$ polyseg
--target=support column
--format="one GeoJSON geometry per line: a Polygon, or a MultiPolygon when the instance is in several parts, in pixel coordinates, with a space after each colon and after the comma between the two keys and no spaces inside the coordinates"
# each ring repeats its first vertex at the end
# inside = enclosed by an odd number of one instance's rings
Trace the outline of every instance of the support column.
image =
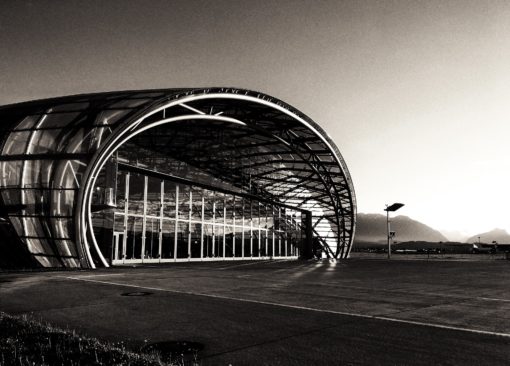
{"type": "Polygon", "coordinates": [[[302,247],[300,251],[301,254],[300,259],[309,259],[313,258],[313,239],[312,220],[312,216],[311,212],[302,213],[302,223],[304,224],[305,232],[305,237],[300,241],[302,242],[301,247],[302,247]]]}
{"type": "Polygon", "coordinates": [[[146,233],[146,218],[147,202],[148,180],[148,176],[144,176],[144,188],[143,205],[143,209],[142,230],[142,240],[141,255],[141,259],[144,263],[145,255],[146,233]]]}
{"type": "Polygon", "coordinates": [[[178,226],[179,218],[178,220],[179,204],[179,185],[176,185],[175,196],[175,223],[174,250],[174,260],[178,259],[177,258],[177,253],[178,233],[178,226]]]}
{"type": "Polygon", "coordinates": [[[164,180],[161,180],[160,202],[160,211],[159,224],[159,228],[158,233],[159,231],[158,244],[158,258],[161,263],[162,253],[162,249],[163,229],[163,225],[164,205],[164,180]]]}

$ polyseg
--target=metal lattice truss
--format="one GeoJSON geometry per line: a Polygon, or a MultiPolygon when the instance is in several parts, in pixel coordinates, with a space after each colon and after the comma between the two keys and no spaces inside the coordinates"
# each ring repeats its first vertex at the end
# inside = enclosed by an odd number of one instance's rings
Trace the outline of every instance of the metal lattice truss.
{"type": "Polygon", "coordinates": [[[91,210],[95,185],[107,162],[114,158],[125,162],[189,179],[220,185],[236,191],[252,194],[311,212],[314,235],[328,257],[343,258],[348,257],[354,235],[356,207],[354,192],[349,172],[337,147],[322,129],[310,119],[288,105],[267,95],[246,90],[218,88],[107,93],[61,98],[0,108],[0,115],[6,128],[0,161],[2,172],[2,199],[6,214],[30,252],[37,255],[41,265],[94,267],[108,264],[92,231],[91,210]],[[28,139],[23,148],[14,145],[23,137],[28,139]],[[32,166],[35,162],[41,167],[37,172],[32,166]],[[33,236],[34,225],[41,229],[33,236]],[[21,173],[11,173],[18,168],[21,173]]]}

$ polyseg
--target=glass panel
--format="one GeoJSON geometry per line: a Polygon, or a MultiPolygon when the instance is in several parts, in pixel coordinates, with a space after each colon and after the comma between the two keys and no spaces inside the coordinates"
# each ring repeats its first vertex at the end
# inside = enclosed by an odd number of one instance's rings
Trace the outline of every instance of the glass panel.
{"type": "Polygon", "coordinates": [[[229,194],[228,193],[225,197],[226,218],[226,224],[229,225],[233,225],[234,214],[235,198],[235,197],[229,194]]]}
{"type": "Polygon", "coordinates": [[[224,210],[225,200],[224,202],[225,197],[223,193],[218,193],[216,194],[215,205],[215,222],[221,224],[225,223],[224,222],[224,210]]]}
{"type": "Polygon", "coordinates": [[[190,230],[191,232],[191,257],[194,258],[200,258],[201,256],[201,232],[202,228],[201,224],[197,223],[193,223],[190,230]]]}
{"type": "Polygon", "coordinates": [[[81,102],[77,103],[69,103],[63,104],[56,106],[51,109],[51,112],[70,111],[81,111],[85,110],[89,107],[89,103],[87,102],[81,102]]]}
{"type": "Polygon", "coordinates": [[[255,201],[251,201],[251,216],[254,228],[259,228],[260,222],[260,206],[259,202],[255,201]]]}
{"type": "Polygon", "coordinates": [[[159,258],[159,219],[147,218],[146,221],[145,246],[145,259],[152,259],[159,258]]]}
{"type": "Polygon", "coordinates": [[[212,223],[213,221],[213,204],[214,196],[213,192],[206,190],[204,190],[204,221],[212,223]]]}
{"type": "Polygon", "coordinates": [[[215,257],[223,257],[224,255],[224,244],[223,227],[218,225],[216,225],[214,229],[215,230],[214,241],[215,245],[215,249],[214,254],[215,252],[215,257]]]}
{"type": "Polygon", "coordinates": [[[201,221],[202,209],[202,193],[203,195],[202,189],[194,187],[193,186],[192,193],[192,220],[197,221],[201,221]]]}
{"type": "Polygon", "coordinates": [[[110,125],[114,124],[129,113],[132,111],[126,110],[106,110],[101,112],[101,113],[95,122],[95,125],[110,125]]]}
{"type": "Polygon", "coordinates": [[[178,226],[177,249],[177,258],[189,258],[188,237],[189,226],[188,223],[185,223],[179,222],[178,226]]]}
{"type": "Polygon", "coordinates": [[[164,217],[173,218],[175,218],[176,212],[175,213],[176,199],[176,184],[172,182],[168,181],[164,181],[164,217]]]}
{"type": "MultiPolygon", "coordinates": [[[[66,135],[66,144],[65,149],[63,148],[60,150],[69,153],[86,153],[99,147],[99,143],[91,143],[92,136],[96,136],[98,134],[97,129],[90,131],[90,129],[81,128],[79,129],[73,129],[72,132],[66,135]]],[[[104,137],[106,137],[106,131],[103,131],[104,137]]]]}
{"type": "Polygon", "coordinates": [[[160,209],[161,201],[160,203],[161,193],[161,180],[150,177],[148,177],[147,198],[147,209],[146,214],[152,216],[160,216],[160,209]]]}
{"type": "Polygon", "coordinates": [[[249,228],[245,228],[244,235],[244,243],[243,241],[244,249],[244,257],[250,257],[252,256],[252,252],[251,247],[252,247],[251,240],[251,232],[249,228]]]}
{"type": "Polygon", "coordinates": [[[225,225],[225,257],[233,257],[234,239],[234,234],[232,226],[227,225],[226,227],[225,225]]]}
{"type": "Polygon", "coordinates": [[[162,249],[161,258],[166,259],[173,258],[174,249],[175,227],[175,220],[163,220],[162,237],[162,249]]]}
{"type": "Polygon", "coordinates": [[[64,256],[77,256],[77,255],[74,242],[70,240],[54,240],[54,242],[57,248],[58,252],[59,255],[64,256]]]}
{"type": "Polygon", "coordinates": [[[24,179],[25,187],[32,187],[49,186],[53,180],[51,175],[53,171],[54,160],[29,160],[25,162],[24,179]]]}
{"type": "Polygon", "coordinates": [[[254,228],[252,232],[252,256],[255,257],[259,257],[260,255],[260,244],[259,240],[260,238],[260,234],[258,229],[254,228]]]}
{"type": "Polygon", "coordinates": [[[268,231],[267,229],[267,244],[268,250],[267,255],[272,257],[275,256],[275,251],[273,237],[273,230],[269,229],[268,231]]]}
{"type": "Polygon", "coordinates": [[[71,113],[64,113],[48,114],[43,117],[44,119],[40,127],[44,128],[65,127],[75,120],[80,114],[79,112],[73,112],[71,113]]]}
{"type": "Polygon", "coordinates": [[[115,213],[114,216],[114,225],[113,230],[116,232],[123,232],[124,230],[124,223],[125,217],[124,215],[119,213],[115,213]]]}
{"type": "Polygon", "coordinates": [[[267,231],[263,229],[261,230],[260,231],[260,252],[261,256],[266,256],[268,255],[267,246],[268,248],[267,237],[267,231]]]}
{"type": "Polygon", "coordinates": [[[152,101],[152,99],[129,99],[127,100],[122,100],[118,102],[116,102],[110,105],[109,108],[135,108],[144,104],[148,102],[152,101]]]}
{"type": "Polygon", "coordinates": [[[125,207],[125,197],[126,177],[126,173],[124,172],[119,172],[117,176],[116,197],[116,205],[117,211],[124,211],[125,207]]]}
{"type": "Polygon", "coordinates": [[[3,155],[9,155],[24,154],[26,151],[27,144],[30,138],[32,131],[22,131],[18,132],[14,132],[10,133],[3,149],[3,155]]]}
{"type": "Polygon", "coordinates": [[[136,214],[143,215],[143,209],[144,201],[143,203],[144,193],[144,189],[145,177],[141,175],[135,174],[131,174],[129,182],[129,214],[136,214]]]}
{"type": "Polygon", "coordinates": [[[127,242],[126,259],[141,259],[142,237],[142,217],[129,217],[128,219],[127,242]]]}
{"type": "Polygon", "coordinates": [[[32,115],[26,117],[18,124],[14,130],[30,129],[34,127],[37,121],[38,121],[41,116],[39,115],[32,115]]]}
{"type": "Polygon", "coordinates": [[[184,220],[189,220],[189,215],[190,209],[189,205],[190,201],[190,187],[186,185],[179,185],[179,205],[178,209],[179,213],[179,219],[184,220]]]}
{"type": "Polygon", "coordinates": [[[263,228],[267,228],[267,220],[266,216],[267,212],[265,204],[260,204],[259,206],[260,208],[260,212],[259,210],[260,216],[260,227],[263,228]]]}
{"type": "Polygon", "coordinates": [[[238,226],[235,229],[235,257],[242,257],[243,244],[242,239],[242,228],[238,226]]]}
{"type": "Polygon", "coordinates": [[[214,243],[213,226],[210,224],[204,224],[203,228],[204,232],[203,236],[204,244],[204,252],[203,254],[204,258],[211,257],[213,257],[213,241],[214,243]]]}
{"type": "Polygon", "coordinates": [[[0,167],[2,176],[2,184],[3,188],[15,186],[17,187],[20,183],[22,161],[5,161],[0,163],[0,167]]]}
{"type": "Polygon", "coordinates": [[[29,148],[30,152],[36,154],[56,152],[58,151],[58,146],[62,141],[62,130],[59,129],[55,130],[35,130],[32,138],[32,142],[29,148]]]}
{"type": "MultiPolygon", "coordinates": [[[[42,238],[46,237],[46,235],[40,221],[40,218],[34,217],[26,217],[24,218],[26,230],[25,235],[31,237],[38,237],[42,238]]],[[[51,250],[50,253],[52,252],[51,250]]]]}

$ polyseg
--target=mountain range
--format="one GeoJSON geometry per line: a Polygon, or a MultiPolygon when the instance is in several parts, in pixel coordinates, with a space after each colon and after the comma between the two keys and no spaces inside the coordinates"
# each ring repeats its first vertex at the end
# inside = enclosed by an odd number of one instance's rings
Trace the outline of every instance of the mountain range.
{"type": "Polygon", "coordinates": [[[491,243],[495,241],[502,244],[510,243],[510,235],[505,230],[501,229],[494,229],[494,230],[487,232],[475,235],[466,240],[467,243],[476,243],[479,241],[483,243],[491,243]]]}
{"type": "MultiPolygon", "coordinates": [[[[407,241],[415,241],[444,242],[449,240],[443,234],[422,223],[405,216],[401,215],[390,218],[391,224],[391,231],[395,231],[394,241],[400,242],[407,241]]],[[[386,216],[381,214],[370,214],[358,213],[357,216],[355,243],[386,243],[387,228],[386,227],[386,216]]]]}
{"type": "MultiPolygon", "coordinates": [[[[395,231],[394,242],[425,241],[428,242],[449,242],[448,238],[440,232],[420,222],[403,215],[394,217],[390,218],[391,224],[391,231],[395,231]]],[[[364,244],[368,243],[377,244],[385,244],[387,232],[386,223],[386,216],[381,214],[374,214],[358,213],[357,218],[355,244],[364,244]]],[[[457,240],[467,243],[474,243],[479,241],[483,243],[491,243],[494,241],[501,244],[510,244],[510,234],[502,229],[495,229],[491,231],[475,235],[464,240],[457,240]]]]}

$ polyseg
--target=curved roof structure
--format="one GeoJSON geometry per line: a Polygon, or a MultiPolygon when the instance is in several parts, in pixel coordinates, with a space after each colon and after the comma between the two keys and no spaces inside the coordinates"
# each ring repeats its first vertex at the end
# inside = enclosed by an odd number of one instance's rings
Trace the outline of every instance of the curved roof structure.
{"type": "Polygon", "coordinates": [[[109,161],[122,150],[123,160],[119,163],[160,172],[191,181],[204,182],[233,191],[252,195],[311,212],[313,236],[329,258],[346,258],[349,254],[355,230],[356,204],[353,186],[346,164],[334,142],[318,124],[288,104],[262,93],[234,88],[209,88],[205,89],[178,89],[127,91],[70,96],[22,103],[0,108],[2,143],[0,147],[1,191],[1,213],[19,239],[16,244],[40,266],[93,268],[108,265],[107,254],[102,252],[93,229],[93,215],[97,182],[109,161]]]}

